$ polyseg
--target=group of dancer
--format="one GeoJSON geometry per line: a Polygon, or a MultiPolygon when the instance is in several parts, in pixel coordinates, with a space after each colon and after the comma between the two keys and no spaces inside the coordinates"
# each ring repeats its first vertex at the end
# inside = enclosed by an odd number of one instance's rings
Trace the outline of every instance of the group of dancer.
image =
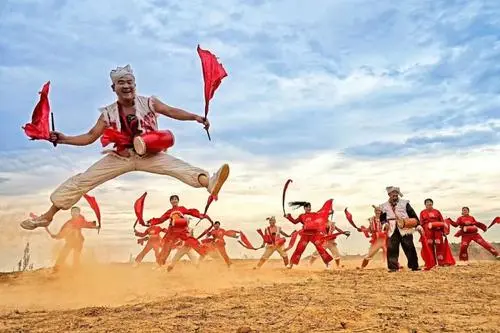
{"type": "MultiPolygon", "coordinates": [[[[285,212],[285,193],[291,180],[287,180],[283,193],[283,217],[295,225],[301,225],[301,229],[287,235],[277,224],[274,216],[268,218],[268,225],[262,230],[256,230],[262,239],[262,246],[254,247],[246,235],[240,231],[223,229],[218,221],[213,222],[207,213],[210,204],[218,199],[218,195],[229,175],[229,165],[225,164],[212,176],[206,171],[172,156],[166,152],[174,143],[173,133],[158,129],[157,116],[162,115],[174,119],[201,123],[208,132],[210,124],[206,117],[207,107],[204,117],[167,105],[155,97],[136,96],[135,75],[129,65],[111,71],[112,90],[117,94],[117,101],[101,109],[101,114],[94,127],[84,134],[76,136],[69,136],[53,130],[43,134],[34,116],[32,126],[26,126],[25,131],[33,139],[46,139],[55,145],[62,144],[82,146],[91,144],[100,138],[103,145],[114,144],[114,149],[106,151],[106,155],[87,170],[72,177],[59,186],[51,195],[52,206],[40,216],[32,214],[21,223],[21,227],[28,230],[49,226],[58,211],[71,209],[72,217],[53,238],[65,238],[66,244],[57,261],[56,270],[60,267],[71,250],[78,259],[83,245],[82,228],[101,228],[100,223],[86,221],[74,205],[96,187],[125,173],[137,170],[174,177],[192,187],[208,189],[209,195],[204,212],[179,206],[179,196],[170,196],[171,207],[160,217],[144,221],[142,214],[144,195],[135,204],[137,220],[134,229],[139,243],[145,246],[134,261],[138,265],[149,251],[154,250],[157,265],[164,266],[171,252],[177,251],[166,269],[171,270],[185,254],[196,262],[201,261],[207,256],[221,256],[227,265],[232,266],[225,247],[225,237],[235,237],[241,245],[250,250],[265,248],[263,255],[255,268],[260,268],[275,251],[283,258],[284,265],[289,268],[299,264],[302,255],[308,244],[312,243],[316,249],[311,258],[311,263],[320,257],[327,267],[333,259],[340,268],[340,256],[335,239],[341,235],[349,236],[350,232],[339,229],[333,221],[333,200],[329,198],[318,211],[313,211],[310,202],[290,202],[291,207],[302,207],[305,211],[296,218],[285,212]],[[194,235],[189,216],[210,222],[210,226],[198,236],[194,235]],[[145,228],[142,232],[136,229],[138,223],[145,228]],[[294,249],[289,260],[287,252],[294,249]]],[[[469,244],[473,240],[499,258],[498,252],[479,235],[479,229],[486,231],[487,227],[469,214],[469,209],[465,206],[456,222],[448,218],[444,219],[441,213],[433,207],[433,200],[425,199],[425,209],[417,215],[398,187],[386,187],[389,198],[384,204],[373,206],[374,215],[368,219],[368,226],[357,226],[351,213],[346,209],[345,214],[350,224],[370,240],[370,247],[361,264],[363,269],[379,250],[383,250],[390,272],[400,270],[399,251],[400,244],[408,260],[408,268],[419,271],[418,257],[413,241],[413,235],[418,232],[422,246],[421,255],[425,262],[425,269],[455,264],[447,239],[451,225],[460,229],[456,236],[462,238],[459,259],[467,262],[469,244]]],[[[47,85],[42,91],[40,101],[35,112],[46,112],[48,91],[47,85]]],[[[209,99],[213,94],[213,90],[204,96],[209,99]]],[[[214,83],[215,89],[220,83],[221,77],[214,83]]],[[[500,222],[498,216],[491,225],[500,222]]]]}
{"type": "MultiPolygon", "coordinates": [[[[336,226],[333,220],[332,200],[328,200],[318,212],[312,212],[310,202],[289,202],[290,207],[303,207],[304,212],[295,218],[290,214],[284,214],[285,219],[294,224],[302,224],[302,228],[287,235],[276,223],[276,218],[272,216],[267,218],[268,224],[264,229],[257,229],[256,233],[262,238],[262,246],[254,247],[242,231],[222,229],[219,221],[214,221],[206,214],[202,214],[199,210],[179,205],[179,195],[170,196],[171,207],[161,216],[144,221],[143,212],[145,194],[134,205],[137,218],[134,229],[138,244],[144,246],[134,261],[134,266],[138,266],[149,252],[153,251],[158,268],[165,266],[170,255],[175,252],[166,268],[170,272],[185,254],[196,267],[207,255],[215,259],[222,258],[229,268],[232,264],[226,250],[225,237],[235,238],[244,247],[250,250],[265,249],[254,270],[262,267],[275,251],[282,257],[284,266],[290,268],[299,264],[302,255],[308,244],[312,243],[316,249],[308,263],[312,265],[320,256],[327,268],[333,259],[337,268],[341,267],[340,261],[341,257],[337,247],[336,238],[341,235],[350,236],[350,232],[343,230],[336,226]],[[195,237],[191,217],[208,220],[211,224],[199,236],[195,237]],[[142,232],[135,228],[138,223],[146,227],[142,232]],[[290,261],[287,253],[294,248],[290,261]],[[299,235],[299,242],[294,246],[299,235]]],[[[413,234],[418,233],[422,244],[421,254],[427,270],[437,266],[453,266],[455,262],[447,238],[452,226],[460,228],[455,237],[462,237],[459,259],[468,262],[468,248],[471,241],[475,241],[497,258],[500,258],[496,249],[479,235],[479,230],[487,231],[486,225],[478,221],[471,215],[468,207],[463,207],[461,216],[455,221],[449,218],[444,219],[440,211],[434,208],[432,199],[425,199],[425,208],[417,215],[407,200],[399,199],[402,195],[398,187],[387,187],[389,200],[381,205],[373,205],[374,215],[368,219],[368,225],[356,226],[352,214],[345,208],[345,215],[350,224],[369,239],[370,247],[359,268],[364,269],[373,257],[381,250],[391,273],[401,269],[399,262],[399,247],[400,243],[408,260],[408,267],[413,270],[420,270],[417,253],[413,241],[413,234]]],[[[80,207],[72,207],[71,218],[56,236],[49,232],[53,238],[67,240],[56,262],[55,269],[57,272],[70,252],[74,250],[74,261],[77,266],[83,243],[82,228],[97,229],[97,223],[87,221],[80,213],[80,207]]],[[[491,225],[499,222],[497,217],[491,225]]]]}

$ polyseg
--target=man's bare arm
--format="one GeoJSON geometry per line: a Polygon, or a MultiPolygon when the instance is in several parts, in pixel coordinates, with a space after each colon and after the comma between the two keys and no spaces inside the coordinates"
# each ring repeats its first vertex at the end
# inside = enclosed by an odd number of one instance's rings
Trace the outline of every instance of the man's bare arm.
{"type": "Polygon", "coordinates": [[[51,141],[59,144],[63,144],[79,146],[85,146],[91,144],[97,140],[103,133],[106,126],[103,115],[101,115],[92,129],[88,132],[84,134],[76,136],[68,136],[58,132],[51,132],[51,141]]]}
{"type": "Polygon", "coordinates": [[[186,121],[196,121],[203,124],[207,129],[209,126],[209,122],[203,117],[186,111],[178,108],[172,107],[162,102],[156,98],[152,98],[152,103],[155,111],[160,114],[177,120],[186,121]]]}

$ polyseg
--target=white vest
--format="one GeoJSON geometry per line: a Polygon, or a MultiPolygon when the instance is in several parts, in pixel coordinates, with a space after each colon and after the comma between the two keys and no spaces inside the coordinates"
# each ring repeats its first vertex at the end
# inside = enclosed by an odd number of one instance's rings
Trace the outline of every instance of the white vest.
{"type": "Polygon", "coordinates": [[[402,236],[403,235],[410,234],[414,232],[416,228],[402,230],[397,227],[396,219],[396,214],[400,218],[409,218],[408,213],[407,215],[406,207],[409,202],[408,200],[399,199],[399,200],[395,207],[393,212],[391,203],[388,201],[381,205],[382,213],[386,213],[387,219],[389,223],[389,238],[393,234],[396,228],[398,228],[402,236]]]}
{"type": "MultiPolygon", "coordinates": [[[[142,130],[146,127],[153,128],[153,130],[157,130],[157,115],[154,111],[152,103],[152,98],[141,96],[136,96],[135,101],[135,106],[136,116],[139,120],[138,129],[142,130]]],[[[121,130],[121,125],[118,108],[117,101],[107,106],[100,108],[99,110],[104,117],[104,119],[108,127],[111,127],[119,131],[121,130]]]]}

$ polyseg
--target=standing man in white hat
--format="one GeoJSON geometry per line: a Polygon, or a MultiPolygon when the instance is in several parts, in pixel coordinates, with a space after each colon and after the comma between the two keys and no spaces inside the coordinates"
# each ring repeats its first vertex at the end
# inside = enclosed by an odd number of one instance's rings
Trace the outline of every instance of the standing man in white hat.
{"type": "MultiPolygon", "coordinates": [[[[215,198],[229,175],[229,167],[226,163],[214,174],[210,177],[208,172],[204,170],[191,165],[164,152],[139,156],[131,145],[116,144],[116,148],[85,171],[70,178],[58,187],[51,195],[52,206],[42,215],[24,220],[20,225],[25,229],[32,230],[38,227],[47,227],[51,222],[55,214],[60,210],[67,210],[77,203],[83,195],[103,183],[130,171],[141,171],[174,177],[188,185],[196,188],[203,187],[215,198]]],[[[154,96],[148,97],[136,95],[136,87],[135,76],[131,67],[128,65],[124,67],[118,67],[110,72],[110,76],[112,83],[111,87],[117,96],[117,101],[100,109],[101,114],[94,127],[87,133],[75,136],[69,136],[59,132],[51,132],[51,141],[55,143],[79,146],[85,146],[94,143],[108,127],[119,132],[131,141],[135,137],[144,133],[158,131],[157,118],[160,114],[173,119],[184,121],[194,121],[203,124],[206,129],[210,125],[207,119],[198,115],[165,104],[154,96]]]]}
{"type": "Polygon", "coordinates": [[[403,196],[399,187],[389,186],[385,188],[389,197],[388,201],[384,203],[380,206],[382,213],[380,217],[380,222],[389,224],[389,229],[388,234],[389,238],[388,242],[387,261],[389,272],[396,272],[399,268],[399,246],[401,246],[408,260],[408,267],[414,271],[420,270],[418,262],[418,256],[413,241],[413,232],[422,230],[417,214],[411,206],[408,200],[399,199],[403,196]],[[416,219],[418,226],[406,229],[398,227],[397,220],[410,218],[416,219]]]}

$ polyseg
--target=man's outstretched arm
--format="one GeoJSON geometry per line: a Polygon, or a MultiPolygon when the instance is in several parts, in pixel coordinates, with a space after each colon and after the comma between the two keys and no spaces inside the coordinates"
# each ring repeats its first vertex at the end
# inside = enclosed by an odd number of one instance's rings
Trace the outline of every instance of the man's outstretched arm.
{"type": "Polygon", "coordinates": [[[186,111],[178,108],[172,107],[162,102],[156,98],[152,98],[152,103],[155,111],[160,114],[177,120],[186,121],[196,121],[203,124],[208,129],[210,125],[209,122],[203,117],[186,111]]]}
{"type": "Polygon", "coordinates": [[[63,144],[79,146],[85,146],[91,144],[97,140],[103,133],[106,127],[106,123],[105,123],[103,115],[101,115],[92,129],[88,132],[84,134],[76,136],[67,136],[62,133],[58,132],[51,132],[50,142],[55,142],[59,144],[63,144]]]}

